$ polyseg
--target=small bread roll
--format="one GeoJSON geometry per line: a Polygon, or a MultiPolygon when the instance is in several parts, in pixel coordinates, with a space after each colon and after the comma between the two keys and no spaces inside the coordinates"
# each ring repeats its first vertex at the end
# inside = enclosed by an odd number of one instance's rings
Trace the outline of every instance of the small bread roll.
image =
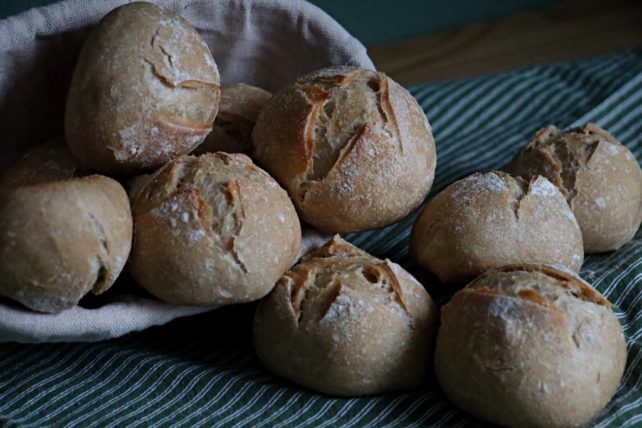
{"type": "Polygon", "coordinates": [[[259,304],[255,314],[253,335],[256,352],[263,363],[273,372],[300,385],[331,395],[352,396],[374,394],[417,386],[424,382],[429,371],[438,311],[426,290],[409,274],[394,262],[380,260],[364,252],[335,236],[331,241],[308,255],[294,268],[280,279],[272,293],[259,304]]]}
{"type": "Polygon", "coordinates": [[[260,88],[242,83],[234,83],[232,84],[222,84],[221,89],[221,100],[219,110],[213,125],[212,130],[203,143],[196,148],[193,153],[197,155],[204,153],[220,151],[230,153],[242,153],[250,155],[252,151],[252,132],[260,110],[271,97],[271,93],[260,88]]]}
{"type": "Polygon", "coordinates": [[[442,308],[441,323],[437,339],[435,359],[437,377],[448,398],[463,410],[487,421],[506,427],[539,427],[546,428],[582,426],[603,409],[615,393],[624,371],[627,357],[627,348],[621,327],[608,302],[602,295],[571,272],[547,266],[526,264],[510,266],[487,272],[460,291],[442,308]]]}
{"type": "Polygon", "coordinates": [[[280,91],[269,100],[259,115],[253,134],[255,157],[288,191],[303,219],[320,230],[331,233],[346,233],[382,227],[398,221],[419,205],[428,193],[433,181],[436,158],[435,147],[430,126],[420,106],[408,91],[382,73],[350,67],[330,67],[301,77],[295,84],[280,91]]]}
{"type": "Polygon", "coordinates": [[[207,46],[195,29],[186,21],[174,13],[150,3],[139,2],[122,6],[113,10],[98,23],[83,46],[74,72],[67,99],[65,125],[67,141],[74,154],[88,166],[104,173],[119,175],[129,175],[158,168],[168,161],[195,148],[209,132],[218,108],[220,97],[218,69],[207,46]]]}
{"type": "Polygon", "coordinates": [[[18,187],[0,192],[0,289],[0,295],[16,301],[33,310],[54,313],[74,306],[90,291],[99,295],[112,285],[122,270],[130,252],[132,235],[132,220],[129,203],[126,192],[118,182],[103,176],[90,176],[18,187]]]}
{"type": "Polygon", "coordinates": [[[54,142],[41,145],[30,149],[23,153],[22,156],[13,162],[4,170],[0,176],[0,189],[7,190],[17,187],[27,185],[37,184],[77,177],[84,175],[88,172],[73,156],[67,145],[62,142],[54,142]]]}
{"type": "Polygon", "coordinates": [[[560,191],[544,177],[535,177],[530,183],[501,172],[491,172],[483,174],[474,174],[450,185],[431,200],[417,220],[412,231],[410,245],[412,255],[422,266],[437,275],[442,283],[453,283],[467,281],[489,269],[513,263],[527,262],[540,263],[558,263],[578,272],[583,262],[583,249],[581,231],[573,214],[560,191]]]}
{"type": "Polygon", "coordinates": [[[136,281],[151,293],[170,303],[206,306],[248,302],[264,297],[295,260],[301,240],[301,230],[296,212],[286,192],[266,173],[255,166],[247,156],[240,154],[213,153],[200,156],[183,156],[163,167],[150,178],[136,194],[132,207],[135,225],[135,237],[129,268],[136,281]]]}
{"type": "Polygon", "coordinates": [[[553,126],[538,131],[533,140],[519,153],[507,168],[509,172],[528,178],[534,175],[542,175],[546,177],[560,189],[566,198],[577,219],[582,231],[585,253],[595,253],[616,250],[631,240],[642,223],[642,169],[630,150],[605,131],[596,125],[590,123],[583,127],[563,132],[553,126]]]}

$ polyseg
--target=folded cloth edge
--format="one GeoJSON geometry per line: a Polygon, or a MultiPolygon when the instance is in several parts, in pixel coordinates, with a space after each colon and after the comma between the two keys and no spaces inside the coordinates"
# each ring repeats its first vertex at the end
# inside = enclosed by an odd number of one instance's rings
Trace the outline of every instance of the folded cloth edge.
{"type": "MultiPolygon", "coordinates": [[[[0,342],[40,343],[45,342],[90,342],[110,339],[154,326],[162,325],[177,318],[200,314],[217,308],[220,306],[206,307],[172,305],[156,299],[137,296],[129,294],[115,295],[114,301],[94,309],[88,309],[78,306],[57,314],[46,314],[34,312],[19,306],[0,303],[0,342]]],[[[331,236],[307,227],[303,233],[303,237],[296,261],[309,252],[323,245],[331,236]]]]}

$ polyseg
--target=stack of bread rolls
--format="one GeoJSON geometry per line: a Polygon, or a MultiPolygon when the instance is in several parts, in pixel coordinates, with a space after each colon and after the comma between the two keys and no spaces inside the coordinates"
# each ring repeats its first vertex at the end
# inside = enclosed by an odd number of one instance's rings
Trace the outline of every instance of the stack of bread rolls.
{"type": "Polygon", "coordinates": [[[627,148],[594,124],[564,132],[552,127],[540,131],[504,172],[477,173],[449,185],[426,205],[413,227],[410,246],[413,258],[445,284],[468,284],[444,307],[438,329],[438,309],[423,286],[398,264],[366,253],[336,235],[293,267],[301,241],[301,221],[331,235],[389,226],[410,214],[425,200],[433,182],[437,155],[431,128],[420,106],[410,93],[383,73],[351,67],[331,67],[309,73],[274,94],[243,83],[220,84],[217,64],[198,32],[179,16],[149,3],[133,3],[111,11],[94,29],[82,48],[69,90],[65,119],[66,141],[33,149],[3,172],[0,184],[0,294],[32,310],[55,313],[75,306],[88,292],[101,293],[113,285],[126,263],[134,280],[151,294],[172,304],[216,306],[262,300],[256,309],[253,334],[257,354],[269,370],[300,385],[329,395],[358,396],[418,387],[428,381],[434,355],[438,381],[454,404],[483,419],[506,426],[575,426],[591,420],[612,397],[624,372],[627,344],[608,300],[577,276],[586,253],[615,250],[630,240],[642,221],[642,169],[627,148]]]}

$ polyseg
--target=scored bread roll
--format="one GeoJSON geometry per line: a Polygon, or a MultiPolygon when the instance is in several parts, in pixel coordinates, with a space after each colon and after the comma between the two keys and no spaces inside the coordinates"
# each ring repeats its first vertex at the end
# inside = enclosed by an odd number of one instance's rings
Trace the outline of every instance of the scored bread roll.
{"type": "Polygon", "coordinates": [[[454,283],[469,280],[489,269],[518,262],[559,263],[577,272],[583,263],[583,248],[581,231],[573,214],[560,191],[544,177],[534,177],[530,183],[501,172],[491,172],[483,174],[474,174],[452,184],[433,198],[419,216],[412,230],[410,245],[411,253],[420,265],[437,275],[442,283],[454,283]]]}
{"type": "Polygon", "coordinates": [[[95,175],[91,176],[15,187],[10,190],[0,190],[0,284],[0,295],[16,301],[33,310],[54,313],[74,306],[89,292],[100,294],[112,285],[124,267],[131,247],[132,221],[129,203],[126,193],[119,183],[107,177],[95,175]]]}
{"type": "Polygon", "coordinates": [[[252,151],[252,132],[260,110],[271,97],[271,93],[260,88],[242,83],[221,84],[221,99],[219,109],[211,131],[203,142],[192,153],[198,155],[203,153],[220,151],[230,153],[242,153],[250,155],[252,151]]]}
{"type": "Polygon", "coordinates": [[[130,175],[158,168],[166,162],[195,148],[209,132],[217,112],[220,96],[218,68],[207,46],[196,30],[184,19],[170,11],[150,3],[139,2],[125,5],[113,10],[102,19],[91,32],[80,53],[68,94],[65,119],[65,130],[68,144],[77,157],[88,166],[104,173],[123,175],[130,175]]]}
{"type": "Polygon", "coordinates": [[[642,223],[642,169],[629,149],[608,133],[596,125],[589,123],[583,127],[562,131],[553,126],[540,130],[526,147],[518,153],[507,169],[511,173],[522,176],[528,179],[534,175],[541,175],[546,177],[559,188],[566,198],[577,219],[582,231],[585,253],[596,253],[615,250],[631,240],[642,223]]]}
{"type": "Polygon", "coordinates": [[[354,396],[380,393],[418,386],[426,380],[430,365],[432,341],[436,327],[437,309],[426,290],[408,273],[395,263],[377,259],[336,236],[322,247],[309,254],[296,266],[281,278],[272,292],[259,305],[256,311],[253,332],[255,349],[262,362],[273,372],[300,385],[331,395],[354,396]]]}
{"type": "Polygon", "coordinates": [[[253,132],[254,155],[257,161],[287,189],[303,219],[324,232],[345,233],[382,227],[398,221],[419,205],[427,194],[433,181],[436,158],[435,147],[430,126],[421,108],[410,93],[383,73],[351,67],[330,67],[309,74],[300,78],[292,85],[276,93],[261,110],[253,132]]]}
{"type": "Polygon", "coordinates": [[[607,300],[599,293],[570,271],[547,266],[526,264],[505,267],[485,273],[459,292],[442,308],[441,323],[437,339],[435,359],[438,380],[449,399],[463,410],[487,421],[506,427],[577,427],[585,424],[604,408],[614,394],[625,369],[627,350],[622,329],[607,300]]]}
{"type": "Polygon", "coordinates": [[[198,156],[182,156],[161,168],[138,190],[132,205],[135,224],[135,236],[129,269],[136,281],[151,293],[170,303],[206,306],[247,302],[259,299],[268,293],[279,278],[295,261],[301,238],[301,230],[296,212],[286,192],[266,173],[254,165],[246,155],[219,153],[198,156]]]}

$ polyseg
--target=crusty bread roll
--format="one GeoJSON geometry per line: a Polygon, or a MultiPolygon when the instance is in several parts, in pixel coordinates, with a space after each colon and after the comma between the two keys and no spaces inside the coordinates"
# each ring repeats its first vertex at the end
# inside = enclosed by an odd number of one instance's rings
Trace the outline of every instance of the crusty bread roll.
{"type": "Polygon", "coordinates": [[[253,335],[256,352],[263,363],[273,372],[300,385],[331,395],[346,396],[358,396],[415,387],[425,381],[430,365],[432,345],[437,319],[437,309],[426,290],[409,274],[395,263],[377,259],[335,236],[331,241],[308,255],[295,267],[281,278],[270,295],[260,303],[256,311],[253,335]]]}
{"type": "Polygon", "coordinates": [[[31,148],[23,153],[20,157],[3,169],[0,175],[0,189],[7,190],[20,186],[36,184],[82,176],[87,174],[88,170],[82,166],[78,160],[74,158],[68,146],[62,142],[53,142],[31,148]]]}
{"type": "Polygon", "coordinates": [[[615,392],[625,369],[627,350],[622,329],[608,302],[602,295],[569,271],[541,265],[513,265],[485,273],[459,292],[443,307],[435,354],[437,377],[448,398],[465,411],[485,420],[507,427],[578,427],[588,422],[607,404],[615,392]]]}
{"type": "Polygon", "coordinates": [[[563,132],[553,126],[540,130],[532,141],[519,153],[507,168],[509,172],[528,178],[534,175],[543,175],[561,189],[574,213],[582,230],[585,253],[598,253],[617,249],[631,240],[642,222],[642,169],[632,153],[616,139],[598,126],[590,123],[583,127],[563,132]]]}
{"type": "Polygon", "coordinates": [[[396,222],[420,204],[427,194],[433,181],[436,158],[435,147],[430,126],[421,108],[411,94],[384,74],[369,70],[347,67],[331,67],[303,76],[292,85],[276,93],[262,109],[253,132],[254,154],[257,161],[287,189],[303,219],[324,232],[345,233],[381,227],[396,222]]]}
{"type": "Polygon", "coordinates": [[[125,4],[105,16],[93,30],[82,49],[72,78],[66,106],[65,129],[68,143],[74,154],[87,165],[101,172],[119,175],[132,174],[156,168],[179,155],[187,153],[201,143],[210,130],[217,112],[220,96],[218,69],[207,46],[194,28],[178,15],[150,3],[125,4]]]}
{"type": "Polygon", "coordinates": [[[132,231],[132,218],[126,193],[118,182],[103,176],[90,176],[17,187],[0,191],[0,285],[0,295],[16,301],[36,311],[55,313],[76,305],[81,298],[90,291],[100,294],[111,286],[125,265],[131,247],[132,231]]]}
{"type": "Polygon", "coordinates": [[[489,269],[513,263],[525,262],[544,263],[559,263],[577,272],[583,263],[583,249],[581,232],[573,214],[559,190],[543,177],[535,177],[530,183],[501,172],[491,172],[484,174],[474,174],[452,184],[432,199],[418,218],[412,230],[410,245],[412,255],[422,266],[437,275],[442,282],[451,283],[467,281],[489,269]]]}
{"type": "Polygon", "coordinates": [[[294,262],[300,244],[301,230],[296,212],[286,192],[266,173],[255,166],[247,156],[240,154],[213,153],[199,156],[183,156],[167,164],[153,175],[138,192],[132,205],[135,225],[135,239],[129,266],[130,271],[139,284],[156,296],[171,303],[207,306],[247,302],[259,299],[269,293],[278,279],[294,262]]]}
{"type": "Polygon", "coordinates": [[[203,153],[220,151],[230,153],[242,153],[250,155],[252,151],[252,132],[260,110],[271,97],[271,93],[260,88],[242,83],[233,83],[221,85],[221,100],[218,112],[211,131],[203,142],[192,153],[197,155],[203,153]]]}

